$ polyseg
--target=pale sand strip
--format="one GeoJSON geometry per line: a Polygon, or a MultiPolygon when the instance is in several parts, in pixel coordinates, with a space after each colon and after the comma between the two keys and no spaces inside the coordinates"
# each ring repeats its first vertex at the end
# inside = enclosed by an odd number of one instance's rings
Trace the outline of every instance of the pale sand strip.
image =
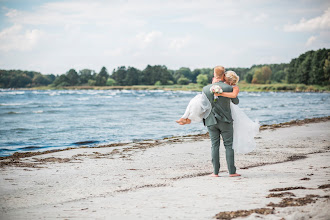
{"type": "MultiPolygon", "coordinates": [[[[313,189],[291,191],[298,197],[302,197],[308,194],[329,195],[329,189],[316,189],[319,185],[330,184],[330,155],[329,151],[330,141],[330,121],[272,130],[265,130],[260,133],[257,140],[258,148],[255,152],[245,155],[236,155],[236,162],[241,178],[229,178],[226,170],[223,147],[221,154],[221,169],[220,178],[211,178],[205,175],[212,172],[212,166],[210,160],[210,141],[205,138],[185,138],[184,142],[178,143],[171,141],[152,147],[140,144],[144,149],[132,143],[126,146],[109,148],[77,149],[42,155],[21,159],[21,163],[34,163],[44,168],[36,168],[6,166],[1,168],[0,185],[0,198],[1,214],[0,219],[76,218],[99,219],[137,219],[162,219],[166,218],[183,219],[209,219],[219,212],[246,209],[263,208],[270,202],[278,203],[281,198],[266,198],[270,189],[281,187],[302,186],[313,189]],[[292,156],[301,156],[307,155],[306,159],[282,163],[292,156]],[[60,158],[67,158],[70,161],[54,159],[59,162],[44,162],[42,159],[55,160],[51,157],[60,158]],[[264,163],[278,163],[272,165],[258,166],[264,163]],[[239,168],[257,166],[257,167],[246,169],[239,168]],[[311,180],[300,180],[307,177],[311,180]]],[[[328,204],[327,199],[319,198],[317,202],[304,207],[276,208],[276,214],[263,217],[269,219],[279,219],[279,216],[290,216],[294,219],[301,215],[306,216],[310,215],[325,219],[330,217],[328,209],[318,210],[328,204]]],[[[248,218],[256,218],[255,213],[248,218]]]]}

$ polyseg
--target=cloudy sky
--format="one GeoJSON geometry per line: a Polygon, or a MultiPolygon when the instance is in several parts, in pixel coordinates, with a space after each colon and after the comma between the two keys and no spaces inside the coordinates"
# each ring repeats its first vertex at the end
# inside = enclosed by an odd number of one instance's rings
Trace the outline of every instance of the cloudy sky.
{"type": "Polygon", "coordinates": [[[40,71],[45,74],[63,74],[71,68],[78,70],[87,68],[99,71],[103,65],[111,72],[115,68],[122,65],[136,67],[143,70],[148,64],[155,65],[160,64],[172,69],[177,69],[181,67],[200,68],[221,65],[228,67],[249,67],[254,64],[277,63],[286,62],[309,50],[316,50],[320,48],[330,48],[330,1],[312,0],[291,1],[283,0],[231,0],[202,0],[198,1],[190,0],[131,0],[120,1],[106,0],[62,0],[0,0],[0,69],[16,69],[40,71]]]}

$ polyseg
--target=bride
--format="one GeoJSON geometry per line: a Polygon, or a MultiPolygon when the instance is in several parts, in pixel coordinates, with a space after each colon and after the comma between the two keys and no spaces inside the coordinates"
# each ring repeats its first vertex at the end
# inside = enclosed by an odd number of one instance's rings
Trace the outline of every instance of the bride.
{"type": "MultiPolygon", "coordinates": [[[[258,121],[254,122],[236,105],[230,102],[230,106],[233,120],[233,148],[236,153],[248,153],[254,150],[256,146],[254,139],[254,137],[258,134],[260,125],[259,125],[258,121]]],[[[179,120],[175,121],[181,125],[188,124],[192,122],[200,122],[203,118],[207,118],[207,117],[211,112],[212,106],[210,102],[204,93],[195,96],[189,103],[184,114],[179,120]]],[[[239,92],[239,88],[237,85],[239,78],[234,71],[227,71],[225,74],[225,83],[231,85],[233,88],[233,92],[214,93],[215,99],[217,96],[221,96],[229,98],[236,98],[239,92]]],[[[212,83],[218,82],[219,80],[218,76],[214,75],[212,83]]]]}

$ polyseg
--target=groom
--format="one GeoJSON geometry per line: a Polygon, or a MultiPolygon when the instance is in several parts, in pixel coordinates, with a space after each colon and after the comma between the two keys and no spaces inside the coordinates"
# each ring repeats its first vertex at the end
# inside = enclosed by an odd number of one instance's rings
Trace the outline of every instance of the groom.
{"type": "Polygon", "coordinates": [[[218,96],[218,100],[214,101],[214,94],[209,90],[213,85],[217,85],[221,87],[224,92],[232,92],[233,90],[231,86],[225,83],[225,70],[223,66],[218,66],[214,68],[214,76],[219,79],[219,82],[216,82],[203,88],[203,91],[211,103],[212,107],[212,110],[208,117],[204,120],[204,124],[208,129],[212,144],[211,152],[212,154],[212,160],[214,171],[211,176],[218,177],[220,166],[219,158],[220,136],[221,135],[223,139],[224,144],[226,151],[226,156],[227,166],[229,171],[230,177],[240,176],[241,175],[236,173],[236,168],[234,162],[234,150],[232,149],[233,137],[233,121],[231,113],[230,104],[231,100],[236,106],[239,102],[239,99],[237,98],[232,99],[220,96],[218,96]]]}

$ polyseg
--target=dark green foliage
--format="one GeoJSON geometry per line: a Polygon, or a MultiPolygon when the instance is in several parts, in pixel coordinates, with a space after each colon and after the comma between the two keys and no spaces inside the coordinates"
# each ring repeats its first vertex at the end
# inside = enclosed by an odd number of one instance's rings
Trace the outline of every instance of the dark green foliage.
{"type": "MultiPolygon", "coordinates": [[[[240,78],[240,80],[246,79],[245,78],[247,74],[248,76],[248,72],[250,71],[250,68],[226,68],[226,72],[228,70],[234,71],[240,78]]],[[[251,79],[250,83],[252,81],[252,77],[251,79]]]]}
{"type": "Polygon", "coordinates": [[[181,78],[185,78],[192,82],[195,81],[196,83],[196,78],[194,78],[194,73],[193,75],[190,69],[185,67],[181,67],[179,70],[175,71],[175,72],[174,76],[177,81],[181,78]]]}
{"type": "Polygon", "coordinates": [[[50,84],[55,80],[55,76],[53,75],[42,75],[41,73],[32,71],[10,70],[0,70],[0,87],[3,88],[20,88],[36,86],[45,86],[50,84]]]}
{"type": "Polygon", "coordinates": [[[208,76],[205,74],[199,74],[197,77],[197,83],[201,86],[206,86],[208,83],[209,85],[208,76]]]}
{"type": "Polygon", "coordinates": [[[162,85],[166,85],[169,84],[169,81],[173,81],[174,80],[172,75],[165,65],[158,65],[152,66],[148,65],[142,72],[141,83],[143,85],[153,85],[158,81],[160,81],[162,85]]]}
{"type": "Polygon", "coordinates": [[[182,76],[182,77],[179,78],[177,82],[179,85],[185,85],[189,84],[190,80],[187,78],[182,76]]]}
{"type": "MultiPolygon", "coordinates": [[[[92,70],[86,69],[80,70],[78,74],[75,69],[71,69],[66,73],[58,76],[52,75],[43,75],[40,73],[32,71],[10,70],[0,70],[0,88],[17,88],[52,85],[57,87],[82,85],[99,86],[110,86],[117,85],[121,86],[142,85],[167,85],[178,84],[185,85],[191,83],[197,83],[197,78],[199,84],[211,83],[213,76],[213,68],[204,68],[191,70],[185,66],[177,70],[169,70],[165,65],[157,65],[153,66],[149,65],[142,71],[135,68],[122,66],[113,71],[110,77],[106,68],[103,66],[99,73],[92,70]]],[[[244,79],[248,83],[269,83],[286,82],[290,84],[322,85],[325,86],[330,85],[330,49],[320,49],[316,51],[309,51],[292,60],[289,64],[282,63],[280,64],[254,65],[250,68],[226,68],[226,70],[233,70],[240,76],[240,80],[244,79]]]]}
{"type": "Polygon", "coordinates": [[[71,69],[67,72],[66,77],[67,75],[67,81],[71,86],[78,85],[79,83],[79,76],[77,72],[73,69],[71,69]]]}
{"type": "Polygon", "coordinates": [[[80,70],[79,73],[80,83],[83,84],[87,84],[89,80],[94,79],[96,75],[95,71],[88,69],[82,69],[84,70],[80,70]]]}
{"type": "Polygon", "coordinates": [[[118,67],[116,71],[114,70],[110,77],[116,81],[117,85],[124,85],[125,83],[126,76],[127,74],[127,70],[125,66],[120,66],[122,67],[118,67]]]}
{"type": "Polygon", "coordinates": [[[275,82],[282,82],[285,78],[287,70],[286,68],[285,70],[281,70],[276,72],[272,74],[272,80],[275,82]]]}
{"type": "Polygon", "coordinates": [[[122,67],[118,67],[116,71],[114,70],[110,77],[111,78],[115,80],[117,86],[118,85],[122,85],[120,86],[129,85],[139,85],[142,80],[142,78],[141,71],[133,67],[128,67],[127,70],[125,66],[120,66],[122,67]]]}
{"type": "Polygon", "coordinates": [[[328,64],[325,63],[329,62],[329,57],[330,49],[320,49],[316,51],[309,51],[301,55],[297,58],[291,60],[287,72],[286,79],[288,83],[301,83],[309,85],[330,85],[329,71],[327,68],[323,68],[328,64]]]}
{"type": "Polygon", "coordinates": [[[253,73],[252,72],[248,72],[245,76],[245,80],[247,83],[251,83],[253,78],[253,73]]]}
{"type": "Polygon", "coordinates": [[[106,68],[104,67],[102,67],[102,68],[98,74],[96,75],[95,80],[96,81],[95,85],[98,86],[105,86],[107,82],[107,80],[109,76],[109,75],[106,68]]]}
{"type": "Polygon", "coordinates": [[[62,75],[61,75],[55,79],[55,81],[53,83],[54,86],[70,86],[69,80],[67,76],[64,74],[62,75]]]}

